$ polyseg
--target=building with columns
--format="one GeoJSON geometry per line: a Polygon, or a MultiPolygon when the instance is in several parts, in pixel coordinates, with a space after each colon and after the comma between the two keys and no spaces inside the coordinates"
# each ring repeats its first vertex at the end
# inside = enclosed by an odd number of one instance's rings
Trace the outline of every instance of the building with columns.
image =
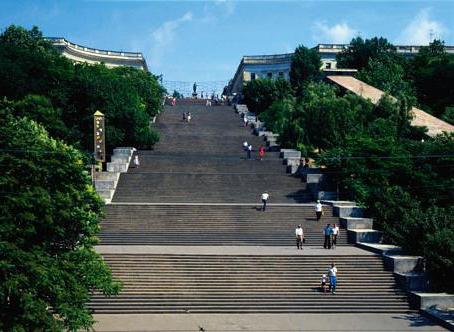
{"type": "MultiPolygon", "coordinates": [[[[229,83],[227,90],[228,95],[235,95],[240,94],[243,86],[248,81],[260,78],[269,78],[273,79],[282,78],[288,80],[290,70],[291,60],[293,53],[288,53],[284,54],[248,56],[243,56],[233,78],[229,83]]],[[[319,44],[313,48],[319,52],[322,63],[322,70],[325,75],[353,75],[357,71],[353,69],[337,69],[336,55],[341,52],[349,46],[349,44],[319,44]]],[[[410,58],[419,52],[419,49],[423,46],[414,46],[396,45],[396,52],[410,58]]],[[[454,46],[445,46],[446,51],[454,55],[454,46]]]]}
{"type": "Polygon", "coordinates": [[[142,53],[136,52],[113,51],[109,50],[102,50],[88,47],[76,44],[69,41],[64,38],[58,37],[50,37],[45,38],[50,41],[63,56],[75,62],[94,64],[104,63],[107,67],[111,68],[121,66],[128,66],[148,71],[147,63],[142,53]]]}

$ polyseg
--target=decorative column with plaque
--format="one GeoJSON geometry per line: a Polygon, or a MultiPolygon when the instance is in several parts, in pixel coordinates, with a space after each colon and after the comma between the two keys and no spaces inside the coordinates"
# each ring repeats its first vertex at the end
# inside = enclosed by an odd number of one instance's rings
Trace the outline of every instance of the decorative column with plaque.
{"type": "Polygon", "coordinates": [[[98,164],[106,161],[105,138],[105,119],[104,114],[97,110],[94,114],[94,157],[98,164]]]}

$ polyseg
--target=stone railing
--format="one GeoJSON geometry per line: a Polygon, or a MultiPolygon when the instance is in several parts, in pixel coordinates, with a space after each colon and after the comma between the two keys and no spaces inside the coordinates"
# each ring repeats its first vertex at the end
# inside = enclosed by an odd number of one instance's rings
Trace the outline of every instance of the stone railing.
{"type": "Polygon", "coordinates": [[[113,154],[111,157],[111,162],[107,163],[107,172],[99,172],[95,173],[93,181],[96,190],[99,195],[103,198],[106,203],[110,203],[113,196],[120,177],[120,173],[127,172],[133,153],[135,149],[130,147],[121,147],[113,150],[113,154]]]}
{"type": "MultiPolygon", "coordinates": [[[[343,201],[323,201],[323,203],[332,205],[333,209],[333,215],[339,217],[341,226],[347,229],[348,241],[363,249],[380,254],[383,258],[384,264],[387,269],[393,271],[397,284],[403,289],[409,292],[409,298],[412,308],[426,312],[430,316],[435,319],[439,319],[438,312],[454,307],[454,295],[443,293],[429,293],[429,283],[425,271],[425,262],[423,257],[419,256],[407,255],[399,246],[383,243],[383,233],[373,229],[373,219],[363,217],[364,209],[356,205],[355,202],[343,201]]],[[[450,322],[442,322],[445,326],[450,322]]]]}

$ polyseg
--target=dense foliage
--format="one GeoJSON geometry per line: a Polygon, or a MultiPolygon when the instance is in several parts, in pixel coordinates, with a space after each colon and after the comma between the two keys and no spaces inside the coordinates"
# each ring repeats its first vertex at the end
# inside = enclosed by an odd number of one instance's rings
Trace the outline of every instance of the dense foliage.
{"type": "MultiPolygon", "coordinates": [[[[332,86],[318,81],[317,76],[309,79],[301,77],[291,85],[297,87],[281,98],[273,97],[266,100],[267,109],[261,109],[260,119],[265,121],[267,127],[280,135],[280,142],[283,147],[297,148],[306,156],[313,157],[319,165],[323,165],[334,182],[338,183],[341,199],[351,199],[366,207],[366,213],[373,218],[375,227],[383,230],[386,241],[399,244],[411,253],[427,257],[427,269],[434,288],[454,291],[454,283],[450,277],[454,272],[452,258],[454,254],[454,212],[451,206],[454,199],[454,134],[440,135],[432,138],[425,135],[425,129],[410,126],[410,107],[420,103],[425,109],[452,121],[454,113],[454,94],[452,89],[454,82],[450,65],[454,60],[444,51],[442,42],[436,41],[427,47],[423,47],[414,59],[407,59],[397,54],[393,45],[383,38],[373,38],[369,40],[355,38],[347,49],[338,56],[339,66],[358,68],[358,78],[387,92],[377,106],[352,94],[344,94],[332,86]]],[[[255,89],[256,84],[246,86],[251,90],[255,89]]],[[[253,96],[256,91],[248,91],[253,96]]],[[[246,100],[249,107],[250,100],[246,100]]]]}
{"type": "Polygon", "coordinates": [[[128,145],[140,148],[149,148],[158,140],[158,135],[149,126],[151,117],[160,112],[163,91],[156,78],[148,72],[132,68],[123,67],[110,69],[103,65],[74,64],[58,54],[51,44],[44,39],[41,33],[36,27],[30,30],[15,26],[10,26],[0,36],[0,96],[17,102],[18,109],[13,108],[15,113],[26,115],[43,125],[54,137],[58,137],[75,146],[87,150],[92,150],[93,133],[92,126],[92,115],[98,109],[106,115],[107,138],[108,149],[120,145],[128,145]]]}
{"type": "Polygon", "coordinates": [[[149,148],[158,140],[157,133],[150,128],[150,119],[161,111],[163,90],[154,76],[145,71],[124,67],[110,69],[103,65],[75,64],[58,54],[37,28],[29,30],[11,25],[0,36],[0,277],[0,331],[48,331],[89,329],[94,321],[86,305],[94,291],[110,295],[118,293],[120,285],[112,280],[111,271],[92,247],[97,243],[98,221],[102,214],[102,201],[93,188],[86,166],[91,163],[88,153],[92,150],[93,132],[93,113],[100,109],[106,116],[106,136],[108,149],[119,145],[149,148]]]}
{"type": "Polygon", "coordinates": [[[290,78],[290,82],[292,87],[296,93],[301,93],[306,82],[319,80],[321,76],[320,73],[320,69],[322,65],[320,55],[317,50],[308,48],[302,45],[296,48],[291,61],[290,78]]]}
{"type": "Polygon", "coordinates": [[[282,79],[273,80],[271,79],[257,79],[251,81],[243,88],[243,92],[244,100],[248,105],[250,111],[259,114],[264,111],[276,100],[281,100],[287,97],[291,94],[290,84],[286,81],[282,79]]]}
{"type": "Polygon", "coordinates": [[[0,272],[0,331],[49,331],[69,329],[89,328],[93,322],[91,315],[85,305],[94,289],[107,294],[117,294],[120,285],[112,280],[110,270],[93,248],[99,227],[98,220],[101,214],[102,202],[92,187],[89,175],[85,168],[85,155],[60,141],[50,138],[44,128],[26,117],[17,118],[10,115],[11,104],[3,102],[0,106],[0,145],[2,149],[0,156],[0,272]]]}

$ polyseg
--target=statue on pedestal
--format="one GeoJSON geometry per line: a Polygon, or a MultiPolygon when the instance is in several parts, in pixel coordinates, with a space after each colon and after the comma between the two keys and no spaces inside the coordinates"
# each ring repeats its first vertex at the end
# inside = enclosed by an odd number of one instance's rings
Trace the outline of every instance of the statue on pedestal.
{"type": "Polygon", "coordinates": [[[192,94],[193,98],[197,98],[197,90],[196,92],[197,88],[197,84],[198,83],[194,82],[193,87],[193,92],[192,94]]]}

